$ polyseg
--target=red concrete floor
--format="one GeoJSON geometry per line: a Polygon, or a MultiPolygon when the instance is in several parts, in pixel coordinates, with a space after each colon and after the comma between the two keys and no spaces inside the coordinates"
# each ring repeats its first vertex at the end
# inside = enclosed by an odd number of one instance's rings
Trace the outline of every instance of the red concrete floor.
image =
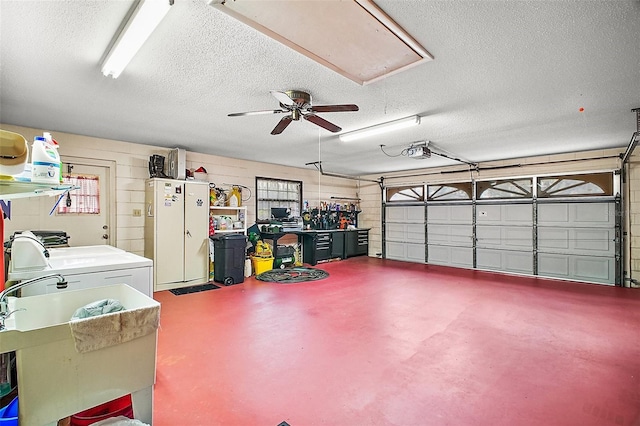
{"type": "Polygon", "coordinates": [[[328,279],[300,284],[276,284],[247,279],[245,283],[206,292],[175,296],[169,292],[155,293],[162,304],[153,425],[246,425],[275,426],[284,421],[291,425],[640,425],[640,290],[512,276],[360,257],[316,266],[331,273],[328,279]]]}

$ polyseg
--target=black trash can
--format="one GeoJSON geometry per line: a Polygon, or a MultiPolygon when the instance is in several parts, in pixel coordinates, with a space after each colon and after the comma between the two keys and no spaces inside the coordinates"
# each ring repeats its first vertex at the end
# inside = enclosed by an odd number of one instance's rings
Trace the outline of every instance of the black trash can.
{"type": "Polygon", "coordinates": [[[214,243],[214,281],[230,285],[244,282],[244,269],[246,248],[247,236],[240,234],[217,234],[210,237],[214,243]]]}

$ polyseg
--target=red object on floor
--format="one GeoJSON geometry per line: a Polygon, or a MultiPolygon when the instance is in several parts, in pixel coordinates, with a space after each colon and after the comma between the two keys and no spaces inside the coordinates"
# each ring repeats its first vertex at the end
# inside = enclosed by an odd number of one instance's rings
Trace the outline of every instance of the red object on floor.
{"type": "Polygon", "coordinates": [[[99,421],[115,417],[124,416],[133,420],[134,416],[131,395],[129,394],[76,414],[70,417],[70,426],[87,426],[99,421]]]}
{"type": "Polygon", "coordinates": [[[167,291],[154,294],[162,304],[154,408],[154,426],[177,425],[277,425],[284,420],[292,426],[323,425],[581,425],[637,425],[640,420],[640,290],[509,275],[358,257],[316,266],[331,273],[328,279],[298,284],[277,284],[248,279],[242,284],[178,297],[167,291]]]}

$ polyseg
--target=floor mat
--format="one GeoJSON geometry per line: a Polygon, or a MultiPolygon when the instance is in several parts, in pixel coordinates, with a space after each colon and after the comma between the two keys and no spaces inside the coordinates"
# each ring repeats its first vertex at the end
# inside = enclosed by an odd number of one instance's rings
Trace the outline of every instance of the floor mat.
{"type": "Polygon", "coordinates": [[[168,290],[175,295],[181,295],[204,291],[213,290],[220,288],[219,286],[212,284],[201,284],[203,285],[198,285],[168,290]]]}
{"type": "Polygon", "coordinates": [[[256,276],[256,279],[267,282],[285,283],[283,284],[291,283],[295,283],[318,280],[326,278],[330,275],[328,272],[318,269],[302,267],[294,267],[296,268],[280,269],[275,269],[264,272],[256,276]]]}

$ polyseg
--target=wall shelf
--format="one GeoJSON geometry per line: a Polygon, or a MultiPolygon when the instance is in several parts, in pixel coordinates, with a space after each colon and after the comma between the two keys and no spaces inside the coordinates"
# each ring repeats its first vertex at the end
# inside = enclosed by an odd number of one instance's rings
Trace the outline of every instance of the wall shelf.
{"type": "Polygon", "coordinates": [[[210,228],[213,224],[213,218],[219,221],[223,217],[227,217],[231,219],[231,227],[234,223],[241,222],[243,227],[237,228],[231,228],[221,229],[220,225],[214,230],[210,229],[209,235],[228,233],[242,233],[246,234],[247,230],[246,213],[247,207],[245,206],[238,207],[226,206],[210,206],[210,228]]]}
{"type": "Polygon", "coordinates": [[[14,199],[41,196],[56,196],[78,187],[69,185],[53,185],[49,183],[38,183],[18,181],[0,180],[0,200],[8,201],[14,199]]]}

